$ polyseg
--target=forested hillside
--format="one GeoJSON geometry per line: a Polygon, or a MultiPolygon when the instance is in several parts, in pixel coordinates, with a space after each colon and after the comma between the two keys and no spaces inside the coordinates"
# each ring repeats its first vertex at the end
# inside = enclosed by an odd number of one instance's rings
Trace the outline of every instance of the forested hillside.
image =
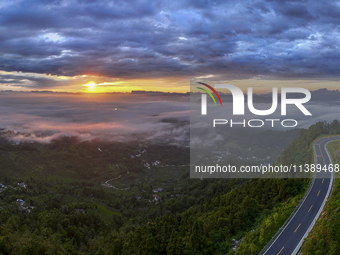
{"type": "Polygon", "coordinates": [[[292,141],[288,148],[283,151],[278,159],[277,164],[288,164],[293,163],[298,165],[303,164],[307,162],[312,162],[313,158],[313,151],[312,142],[317,138],[323,135],[329,135],[340,134],[340,124],[338,120],[334,120],[334,121],[330,123],[322,122],[318,122],[307,129],[300,129],[298,138],[292,141]]]}
{"type": "MultiPolygon", "coordinates": [[[[72,138],[65,138],[48,145],[30,144],[14,145],[4,139],[0,145],[0,163],[2,183],[0,197],[0,251],[4,254],[227,254],[233,254],[233,239],[239,240],[245,237],[240,247],[236,250],[237,254],[257,254],[289,215],[309,184],[309,179],[255,179],[251,180],[237,179],[188,179],[188,149],[168,145],[134,144],[91,142],[82,143],[72,138]]],[[[299,135],[278,158],[277,164],[308,163],[313,162],[312,143],[320,135],[340,133],[340,126],[337,120],[329,124],[322,122],[317,123],[306,130],[300,130],[299,135]]]]}

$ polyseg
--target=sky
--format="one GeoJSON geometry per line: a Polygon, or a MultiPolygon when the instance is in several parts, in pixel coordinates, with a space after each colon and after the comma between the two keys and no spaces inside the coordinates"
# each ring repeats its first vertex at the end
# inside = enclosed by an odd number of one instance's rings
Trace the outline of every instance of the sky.
{"type": "Polygon", "coordinates": [[[133,90],[143,90],[179,92],[186,92],[190,90],[190,78],[228,81],[241,87],[254,86],[265,92],[273,85],[308,87],[313,90],[324,87],[337,90],[339,80],[340,54],[339,45],[340,1],[275,1],[271,0],[235,1],[186,0],[180,1],[152,1],[56,0],[0,1],[0,90],[31,91],[100,92],[129,92],[133,90]]]}

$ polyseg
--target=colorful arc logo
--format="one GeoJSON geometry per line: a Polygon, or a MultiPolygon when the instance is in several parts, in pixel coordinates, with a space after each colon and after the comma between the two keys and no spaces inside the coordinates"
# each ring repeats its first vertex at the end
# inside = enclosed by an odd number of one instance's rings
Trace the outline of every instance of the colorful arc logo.
{"type": "MultiPolygon", "coordinates": [[[[205,86],[210,89],[210,90],[214,92],[214,93],[217,97],[218,98],[221,105],[222,107],[222,102],[220,97],[215,89],[211,86],[207,84],[200,82],[196,82],[198,83],[205,86]]],[[[202,90],[206,92],[213,100],[215,104],[216,105],[217,105],[216,101],[212,94],[207,90],[203,88],[199,87],[197,87],[197,88],[202,90]]]]}

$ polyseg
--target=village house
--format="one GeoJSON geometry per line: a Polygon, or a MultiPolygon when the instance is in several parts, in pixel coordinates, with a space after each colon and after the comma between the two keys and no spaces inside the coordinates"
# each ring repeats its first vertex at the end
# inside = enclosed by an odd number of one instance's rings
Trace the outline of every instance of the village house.
{"type": "Polygon", "coordinates": [[[154,196],[153,202],[158,202],[159,201],[161,197],[157,195],[153,195],[153,198],[154,196]]]}
{"type": "Polygon", "coordinates": [[[160,192],[165,190],[162,188],[158,188],[151,190],[155,193],[156,193],[160,192]]]}
{"type": "Polygon", "coordinates": [[[19,184],[18,182],[18,186],[23,187],[21,188],[26,188],[27,186],[24,182],[20,182],[19,184]]]}
{"type": "Polygon", "coordinates": [[[25,201],[21,199],[17,199],[17,201],[16,205],[17,205],[19,210],[22,211],[31,212],[31,210],[35,208],[34,206],[30,206],[30,204],[25,202],[25,201]]]}

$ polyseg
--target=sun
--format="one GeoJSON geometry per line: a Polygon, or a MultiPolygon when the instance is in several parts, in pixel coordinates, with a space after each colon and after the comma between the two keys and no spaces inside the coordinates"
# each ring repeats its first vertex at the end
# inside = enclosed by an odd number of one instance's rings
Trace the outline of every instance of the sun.
{"type": "Polygon", "coordinates": [[[89,87],[89,89],[93,89],[97,86],[96,85],[94,82],[91,82],[85,85],[89,87]]]}
{"type": "Polygon", "coordinates": [[[97,92],[98,86],[97,84],[91,81],[91,82],[88,83],[81,86],[87,87],[86,90],[88,92],[92,93],[97,92]]]}

